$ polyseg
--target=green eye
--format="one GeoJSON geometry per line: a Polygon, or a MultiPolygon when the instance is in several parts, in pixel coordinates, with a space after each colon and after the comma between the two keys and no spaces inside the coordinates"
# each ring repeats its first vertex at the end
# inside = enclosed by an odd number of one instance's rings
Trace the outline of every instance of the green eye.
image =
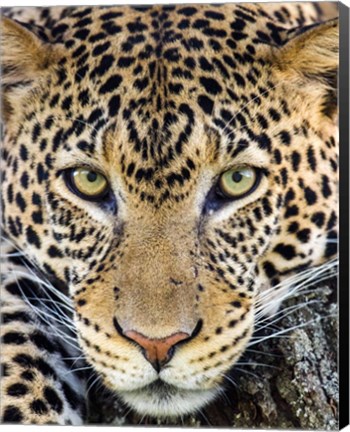
{"type": "Polygon", "coordinates": [[[246,195],[251,192],[255,187],[257,183],[258,177],[257,171],[255,168],[247,166],[238,166],[223,173],[220,178],[218,184],[219,192],[227,198],[236,199],[240,198],[246,195]]]}
{"type": "Polygon", "coordinates": [[[67,183],[70,189],[76,194],[82,198],[89,200],[97,200],[103,197],[106,193],[109,187],[107,179],[101,174],[95,171],[91,170],[87,168],[75,168],[68,171],[68,179],[66,178],[67,183]]]}

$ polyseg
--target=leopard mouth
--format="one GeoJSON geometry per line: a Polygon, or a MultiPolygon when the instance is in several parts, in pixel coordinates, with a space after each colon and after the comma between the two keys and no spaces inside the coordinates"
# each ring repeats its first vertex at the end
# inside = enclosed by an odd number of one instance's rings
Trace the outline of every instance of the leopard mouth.
{"type": "Polygon", "coordinates": [[[160,379],[159,379],[139,389],[130,391],[119,391],[118,394],[125,403],[135,410],[138,414],[161,418],[174,418],[195,412],[215,398],[220,392],[220,388],[216,388],[203,390],[192,390],[182,389],[170,384],[166,383],[160,379]]]}

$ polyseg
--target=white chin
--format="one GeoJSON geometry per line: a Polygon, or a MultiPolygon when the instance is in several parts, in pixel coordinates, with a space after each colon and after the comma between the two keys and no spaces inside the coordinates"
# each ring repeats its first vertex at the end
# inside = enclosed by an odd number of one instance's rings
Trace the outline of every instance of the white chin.
{"type": "Polygon", "coordinates": [[[187,390],[179,389],[170,385],[156,382],[137,390],[117,392],[123,401],[141,415],[147,415],[159,418],[174,418],[195,412],[205,405],[212,401],[220,392],[220,388],[208,390],[187,390]]]}

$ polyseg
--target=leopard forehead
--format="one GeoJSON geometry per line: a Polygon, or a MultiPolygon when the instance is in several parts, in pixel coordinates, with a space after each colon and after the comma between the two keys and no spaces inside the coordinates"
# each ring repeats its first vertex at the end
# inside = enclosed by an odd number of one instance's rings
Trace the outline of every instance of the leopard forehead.
{"type": "MultiPolygon", "coordinates": [[[[104,158],[103,164],[114,159],[115,166],[126,179],[130,190],[136,184],[150,183],[155,191],[163,190],[157,201],[164,199],[164,187],[185,186],[197,167],[196,161],[222,164],[245,150],[251,156],[256,153],[258,165],[267,159],[262,154],[271,148],[271,138],[264,132],[280,115],[283,97],[271,98],[275,86],[264,69],[271,46],[266,45],[267,40],[273,44],[282,43],[284,30],[265,18],[262,9],[231,5],[220,7],[201,6],[195,7],[171,7],[96,9],[82,9],[70,14],[55,25],[51,32],[56,44],[64,46],[64,54],[59,62],[57,77],[53,78],[50,90],[45,89],[38,103],[27,116],[34,124],[32,132],[37,141],[54,134],[53,154],[60,153],[63,160],[65,151],[92,159],[104,158]],[[73,126],[63,132],[57,125],[72,122],[73,126]],[[262,104],[268,112],[267,117],[260,113],[262,104]],[[55,112],[51,117],[46,115],[47,111],[55,112]]],[[[155,200],[154,194],[143,193],[149,201],[155,200]]],[[[187,191],[176,194],[180,198],[187,191]]]]}

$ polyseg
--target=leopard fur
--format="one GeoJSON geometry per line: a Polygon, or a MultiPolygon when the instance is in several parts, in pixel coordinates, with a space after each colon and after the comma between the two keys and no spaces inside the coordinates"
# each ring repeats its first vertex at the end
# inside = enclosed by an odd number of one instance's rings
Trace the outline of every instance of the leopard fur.
{"type": "MultiPolygon", "coordinates": [[[[337,13],[332,3],[244,4],[152,6],[148,7],[66,7],[9,9],[2,23],[3,113],[2,213],[6,272],[2,292],[2,364],[2,422],[81,424],[86,418],[83,375],[70,372],[74,355],[66,329],[57,330],[55,305],[46,310],[43,304],[59,303],[59,298],[35,303],[29,298],[47,295],[45,286],[32,281],[42,278],[72,303],[67,319],[75,329],[77,348],[109,388],[139,413],[163,417],[179,416],[199,409],[219,394],[224,376],[241,356],[253,332],[257,294],[278,284],[293,273],[324,263],[336,254],[337,222],[337,125],[336,80],[338,58],[337,13]],[[84,165],[104,174],[111,190],[108,202],[89,202],[69,190],[63,172],[84,165]],[[238,200],[226,199],[216,193],[219,175],[237,165],[254,167],[260,174],[260,182],[250,193],[238,200]],[[139,346],[126,337],[124,329],[161,342],[175,334],[186,334],[190,337],[175,346],[170,361],[158,370],[148,361],[139,346]]],[[[278,307],[281,299],[277,296],[264,305],[266,315],[278,307]]]]}

